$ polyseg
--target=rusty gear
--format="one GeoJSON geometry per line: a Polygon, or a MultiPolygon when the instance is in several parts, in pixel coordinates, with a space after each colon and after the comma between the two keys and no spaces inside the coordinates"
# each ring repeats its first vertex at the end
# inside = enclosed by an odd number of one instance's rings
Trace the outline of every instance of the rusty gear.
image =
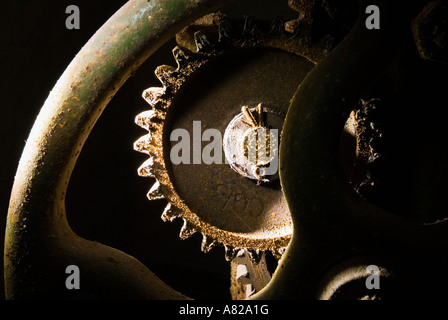
{"type": "Polygon", "coordinates": [[[229,19],[220,14],[212,14],[204,17],[178,34],[176,38],[179,45],[172,50],[178,68],[162,65],[154,71],[163,86],[144,90],[143,97],[152,108],[136,116],[136,123],[150,132],[134,143],[135,150],[146,153],[151,157],[138,169],[139,176],[156,178],[156,182],[148,193],[148,199],[153,200],[165,198],[169,202],[161,217],[165,222],[180,218],[184,221],[180,234],[182,240],[199,231],[203,237],[201,249],[206,252],[219,243],[224,246],[226,259],[230,261],[242,247],[256,260],[261,251],[270,250],[277,257],[281,256],[289,242],[292,232],[292,224],[287,206],[278,182],[260,185],[235,173],[227,164],[218,165],[190,164],[173,165],[169,160],[170,134],[174,128],[187,128],[192,133],[191,123],[197,120],[202,121],[202,128],[219,128],[223,133],[226,126],[244,104],[254,108],[260,102],[273,113],[284,118],[291,98],[302,79],[325,56],[329,49],[328,37],[313,46],[303,45],[303,41],[285,32],[283,23],[277,18],[271,23],[255,23],[249,18],[237,21],[229,19]]]}

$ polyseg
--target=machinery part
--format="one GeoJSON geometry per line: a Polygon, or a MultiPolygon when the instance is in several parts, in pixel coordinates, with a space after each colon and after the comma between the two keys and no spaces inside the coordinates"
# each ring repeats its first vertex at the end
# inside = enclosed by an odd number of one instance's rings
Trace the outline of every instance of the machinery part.
{"type": "Polygon", "coordinates": [[[382,266],[385,263],[373,257],[361,257],[363,258],[349,259],[334,267],[322,280],[323,286],[322,291],[318,292],[318,300],[381,300],[393,298],[392,292],[396,293],[396,288],[394,288],[394,275],[390,268],[382,266]],[[374,290],[374,287],[380,288],[382,290],[374,290]]]}
{"type": "MultiPolygon", "coordinates": [[[[11,197],[5,245],[5,278],[8,298],[74,298],[76,293],[61,288],[65,278],[60,272],[75,261],[84,273],[83,298],[185,298],[164,284],[136,260],[116,250],[78,237],[70,230],[65,217],[64,198],[68,181],[77,157],[88,134],[107,103],[130,74],[155,50],[184,26],[225,1],[192,1],[148,2],[132,0],[120,10],[92,39],[82,50],[58,82],[43,108],[27,142],[18,170],[11,197]],[[122,45],[117,42],[126,39],[122,45]]],[[[298,90],[288,111],[281,142],[280,176],[295,228],[290,244],[269,284],[252,298],[315,298],[319,293],[319,278],[333,272],[333,266],[353,255],[384,255],[393,262],[400,262],[399,269],[406,281],[413,278],[416,267],[439,275],[446,271],[446,263],[438,264],[446,253],[447,234],[445,222],[429,225],[417,225],[378,209],[359,199],[336,172],[337,140],[349,112],[373,77],[387,65],[401,36],[401,29],[385,27],[392,20],[403,19],[399,26],[407,24],[407,15],[402,13],[396,2],[376,2],[382,9],[382,31],[365,33],[362,19],[342,44],[308,74],[298,90]],[[299,167],[308,170],[295,170],[299,167]]]]}
{"type": "Polygon", "coordinates": [[[233,300],[243,300],[249,298],[254,294],[264,288],[271,279],[271,276],[266,263],[265,253],[263,251],[257,260],[253,259],[247,249],[240,249],[236,256],[231,262],[231,294],[233,300]]]}
{"type": "Polygon", "coordinates": [[[418,16],[412,21],[412,28],[415,42],[419,53],[422,58],[432,61],[442,63],[448,63],[448,49],[447,45],[448,41],[448,20],[447,16],[448,10],[448,2],[444,0],[430,1],[422,10],[418,16]]]}
{"type": "Polygon", "coordinates": [[[300,37],[304,43],[310,44],[325,35],[330,34],[334,43],[339,43],[351,29],[357,16],[357,0],[289,0],[288,4],[291,8],[299,13],[299,18],[285,22],[286,30],[294,36],[300,37]]]}
{"type": "MultiPolygon", "coordinates": [[[[340,173],[338,162],[338,147],[337,138],[349,114],[377,75],[388,66],[395,56],[400,43],[396,40],[405,38],[406,28],[411,19],[411,9],[402,14],[401,8],[397,3],[378,1],[374,3],[382,9],[382,29],[371,33],[365,28],[362,14],[349,35],[319,64],[314,68],[300,86],[293,99],[285,121],[280,148],[280,177],[293,219],[294,231],[292,239],[271,281],[254,299],[316,299],[319,279],[328,272],[331,267],[351,257],[370,255],[383,257],[394,264],[401,274],[402,295],[411,296],[409,289],[419,280],[406,269],[411,265],[418,268],[425,266],[425,276],[437,267],[438,273],[437,279],[443,275],[440,258],[446,255],[447,236],[445,223],[441,222],[429,225],[416,224],[372,205],[358,196],[340,173]]],[[[360,7],[365,8],[370,3],[361,0],[360,7]]]]}
{"type": "Polygon", "coordinates": [[[381,117],[375,117],[375,113],[381,113],[382,105],[381,99],[371,99],[365,101],[361,99],[359,109],[357,109],[354,115],[354,120],[356,124],[356,133],[357,145],[356,150],[357,162],[356,160],[357,171],[363,173],[363,177],[357,179],[361,180],[354,183],[354,188],[358,193],[371,201],[374,205],[376,201],[372,199],[375,188],[380,182],[377,168],[379,163],[382,159],[381,141],[383,136],[384,130],[381,125],[381,117]]]}
{"type": "Polygon", "coordinates": [[[188,0],[156,1],[130,0],[104,24],[82,49],[65,71],[51,92],[40,112],[28,139],[20,161],[13,186],[7,220],[5,243],[5,279],[6,295],[7,299],[82,298],[110,298],[181,299],[185,297],[165,284],[136,259],[118,250],[80,237],[71,230],[66,218],[64,201],[68,183],[76,161],[84,143],[98,118],[112,97],[131,74],[155,51],[184,27],[205,14],[215,10],[229,1],[213,0],[192,1],[188,0]],[[83,274],[83,290],[68,290],[64,287],[66,266],[76,263],[83,274]]]}
{"type": "Polygon", "coordinates": [[[246,106],[242,106],[242,112],[233,118],[225,130],[223,141],[223,147],[226,159],[233,170],[238,173],[247,178],[255,180],[259,183],[272,181],[278,177],[278,155],[279,137],[278,132],[281,132],[283,121],[273,113],[263,109],[262,105],[258,104],[257,108],[250,109],[246,106]],[[256,114],[256,120],[253,115],[256,114]]]}
{"type": "MultiPolygon", "coordinates": [[[[290,100],[297,86],[309,72],[328,52],[328,38],[324,38],[320,44],[305,46],[299,38],[291,38],[285,31],[268,23],[231,20],[219,14],[212,14],[201,19],[181,32],[176,38],[181,45],[172,50],[178,67],[159,66],[154,72],[164,86],[145,90],[143,96],[153,109],[136,116],[136,123],[150,132],[135,142],[134,148],[151,156],[137,171],[142,176],[156,178],[156,182],[147,195],[150,200],[165,198],[170,202],[161,216],[164,221],[180,218],[185,220],[179,236],[184,240],[199,231],[203,236],[202,249],[205,253],[218,243],[224,245],[226,259],[230,261],[241,248],[252,250],[270,250],[279,257],[289,241],[292,229],[290,215],[278,181],[271,181],[261,173],[273,159],[256,163],[244,156],[244,140],[246,148],[251,135],[261,134],[263,130],[275,128],[281,130],[283,119],[288,109],[290,100]],[[170,138],[174,129],[187,130],[187,137],[201,136],[200,129],[215,129],[224,133],[224,151],[231,167],[219,155],[216,162],[206,163],[200,159],[202,152],[201,145],[196,149],[193,141],[193,159],[174,164],[170,156],[175,145],[170,138]],[[259,116],[252,116],[256,108],[259,116]],[[187,50],[193,48],[194,42],[195,52],[187,50]],[[243,148],[238,147],[242,142],[243,148]]],[[[272,135],[271,143],[278,138],[272,135]]],[[[278,153],[273,147],[272,154],[278,153]]]]}
{"type": "Polygon", "coordinates": [[[309,41],[308,37],[309,37],[311,33],[311,29],[313,22],[313,16],[315,5],[315,0],[289,0],[288,5],[299,13],[299,17],[297,19],[289,21],[285,24],[285,30],[291,33],[296,32],[299,28],[303,30],[302,32],[307,35],[307,41],[309,41]]]}

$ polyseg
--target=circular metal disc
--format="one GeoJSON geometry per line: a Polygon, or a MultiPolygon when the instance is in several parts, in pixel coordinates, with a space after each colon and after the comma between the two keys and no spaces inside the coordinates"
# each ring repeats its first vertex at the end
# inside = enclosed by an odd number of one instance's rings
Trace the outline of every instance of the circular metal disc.
{"type": "MultiPolygon", "coordinates": [[[[279,49],[265,48],[242,48],[216,58],[191,76],[172,101],[170,112],[171,117],[167,118],[169,124],[165,128],[167,134],[178,128],[187,129],[192,141],[190,149],[190,164],[172,164],[169,159],[165,159],[171,182],[185,205],[205,222],[222,230],[267,240],[290,235],[292,231],[290,215],[278,180],[270,183],[259,184],[236,173],[225,161],[224,153],[221,148],[222,162],[217,164],[193,163],[194,153],[201,152],[211,142],[202,140],[202,133],[208,129],[216,129],[224,135],[225,129],[234,117],[239,114],[243,105],[255,106],[259,103],[281,118],[285,116],[291,99],[298,85],[314,65],[305,58],[279,49]],[[200,132],[196,125],[200,120],[200,132]],[[199,144],[200,148],[193,148],[199,144]]],[[[179,142],[168,141],[164,155],[170,155],[171,148],[179,142]]]]}

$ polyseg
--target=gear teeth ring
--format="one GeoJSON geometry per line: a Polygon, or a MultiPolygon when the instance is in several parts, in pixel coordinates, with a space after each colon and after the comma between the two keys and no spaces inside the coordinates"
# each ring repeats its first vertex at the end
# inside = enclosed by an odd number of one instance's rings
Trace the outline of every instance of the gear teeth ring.
{"type": "Polygon", "coordinates": [[[162,86],[149,88],[143,91],[142,97],[152,108],[136,116],[135,120],[136,124],[149,132],[134,143],[134,150],[150,155],[148,159],[137,170],[139,176],[155,178],[155,182],[146,196],[151,200],[166,199],[168,203],[161,216],[163,221],[173,221],[178,218],[184,221],[179,235],[181,239],[187,239],[195,233],[202,233],[201,251],[206,252],[219,245],[224,247],[226,261],[233,260],[241,248],[248,249],[247,254],[254,263],[258,263],[266,250],[270,250],[276,258],[280,259],[289,241],[289,237],[285,236],[269,239],[258,239],[242,236],[238,233],[224,231],[204,221],[192,212],[177,193],[170,179],[165,161],[164,138],[165,123],[172,99],[180,89],[189,76],[198,70],[212,58],[223,54],[226,50],[244,47],[252,48],[260,45],[280,49],[297,54],[316,64],[324,58],[329,49],[329,39],[325,39],[325,43],[320,46],[304,46],[284,30],[284,24],[281,18],[277,18],[268,25],[265,33],[260,32],[258,26],[253,19],[248,18],[236,27],[234,22],[217,13],[203,17],[199,23],[199,30],[194,30],[193,34],[185,32],[176,36],[178,44],[172,51],[177,68],[166,65],[159,66],[154,72],[162,86]],[[210,28],[214,32],[210,39],[210,28]]]}

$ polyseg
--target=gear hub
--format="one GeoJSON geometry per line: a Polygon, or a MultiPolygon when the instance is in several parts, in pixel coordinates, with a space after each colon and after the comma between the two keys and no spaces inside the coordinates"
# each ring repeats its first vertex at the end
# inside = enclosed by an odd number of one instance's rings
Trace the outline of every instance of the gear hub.
{"type": "Polygon", "coordinates": [[[281,118],[273,113],[264,111],[260,103],[256,108],[251,109],[244,105],[241,112],[231,120],[225,131],[223,142],[223,146],[226,159],[232,169],[244,177],[262,182],[268,182],[278,178],[278,161],[279,133],[281,130],[283,122],[281,118]],[[256,112],[256,118],[252,114],[256,112]]]}

